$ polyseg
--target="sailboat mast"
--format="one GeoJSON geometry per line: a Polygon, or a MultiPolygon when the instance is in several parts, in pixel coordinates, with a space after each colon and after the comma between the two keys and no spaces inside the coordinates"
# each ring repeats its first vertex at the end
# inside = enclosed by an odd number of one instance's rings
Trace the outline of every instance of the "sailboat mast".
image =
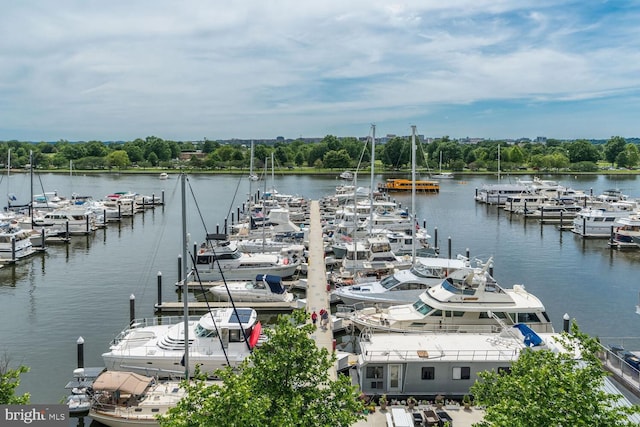
{"type": "Polygon", "coordinates": [[[412,264],[415,264],[416,253],[415,236],[415,223],[416,219],[415,212],[416,170],[416,146],[415,142],[416,130],[416,126],[412,124],[411,155],[412,179],[412,184],[411,201],[412,211],[411,215],[412,219],[412,264]]]}
{"type": "Polygon", "coordinates": [[[501,178],[500,175],[500,143],[498,146],[498,157],[497,155],[498,169],[497,167],[498,171],[497,175],[498,177],[498,182],[501,178]]]}
{"type": "MultiPolygon", "coordinates": [[[[184,325],[184,357],[185,379],[189,379],[189,348],[188,317],[189,313],[188,306],[188,295],[187,288],[188,278],[187,245],[186,212],[186,187],[185,183],[186,179],[186,174],[182,173],[181,178],[182,206],[182,265],[183,269],[182,273],[183,283],[182,289],[184,325]]],[[[198,256],[195,253],[194,256],[198,256]]]]}
{"type": "Polygon", "coordinates": [[[374,194],[374,175],[375,153],[375,131],[376,125],[372,124],[372,133],[371,156],[371,163],[370,167],[371,171],[370,184],[370,206],[369,229],[369,234],[371,234],[373,225],[373,219],[374,211],[373,207],[374,197],[373,192],[374,194]]]}

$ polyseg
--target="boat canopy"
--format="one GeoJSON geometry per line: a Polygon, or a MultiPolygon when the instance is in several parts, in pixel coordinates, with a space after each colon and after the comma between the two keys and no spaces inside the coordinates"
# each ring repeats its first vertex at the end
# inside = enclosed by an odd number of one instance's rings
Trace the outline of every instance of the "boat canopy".
{"type": "Polygon", "coordinates": [[[93,386],[95,390],[115,392],[118,391],[134,395],[142,395],[146,390],[155,380],[151,377],[140,375],[132,372],[120,371],[105,371],[94,381],[93,386]]]}
{"type": "Polygon", "coordinates": [[[264,274],[260,274],[256,276],[256,282],[262,282],[266,283],[274,294],[284,294],[286,290],[282,284],[281,276],[264,274]]]}

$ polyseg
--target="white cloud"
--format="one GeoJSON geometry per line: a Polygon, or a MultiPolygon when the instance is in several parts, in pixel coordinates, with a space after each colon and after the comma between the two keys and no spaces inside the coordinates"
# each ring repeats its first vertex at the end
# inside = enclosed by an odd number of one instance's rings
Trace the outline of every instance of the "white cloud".
{"type": "MultiPolygon", "coordinates": [[[[633,7],[622,12],[580,3],[488,1],[371,1],[303,3],[283,0],[274,2],[249,1],[220,3],[201,1],[82,2],[78,1],[11,3],[3,7],[0,23],[6,35],[0,42],[0,139],[131,139],[152,134],[171,139],[290,136],[321,136],[328,133],[367,134],[367,123],[378,122],[390,127],[384,133],[404,133],[411,123],[436,121],[440,110],[446,109],[450,125],[459,125],[477,104],[479,111],[490,109],[487,104],[527,105],[610,98],[635,98],[639,84],[636,19],[639,11],[633,7]]],[[[482,137],[508,136],[497,122],[493,131],[484,127],[482,137]]],[[[599,134],[598,123],[592,123],[594,138],[599,134]]],[[[632,132],[633,123],[618,133],[632,132]]],[[[445,134],[456,135],[457,129],[451,129],[445,134]]],[[[471,127],[462,133],[475,135],[471,127]]],[[[527,123],[527,116],[514,122],[527,123]]]]}

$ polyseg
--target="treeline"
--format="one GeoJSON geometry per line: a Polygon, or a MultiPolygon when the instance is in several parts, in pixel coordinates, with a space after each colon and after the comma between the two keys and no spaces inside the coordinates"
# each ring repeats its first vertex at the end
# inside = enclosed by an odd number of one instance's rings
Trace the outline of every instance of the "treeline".
{"type": "MultiPolygon", "coordinates": [[[[207,140],[203,143],[173,141],[152,136],[127,142],[105,143],[100,141],[74,142],[63,140],[54,143],[40,142],[0,141],[0,159],[10,159],[12,168],[20,168],[32,163],[38,169],[69,169],[88,170],[142,168],[169,168],[212,169],[235,168],[248,169],[251,162],[251,148],[243,144],[230,144],[207,140]]],[[[589,172],[598,170],[598,162],[605,162],[612,167],[633,168],[640,163],[638,145],[616,135],[602,144],[594,144],[587,140],[562,141],[550,139],[543,143],[525,142],[514,144],[496,140],[482,141],[476,144],[465,144],[446,136],[429,142],[417,141],[416,160],[418,167],[434,170],[442,166],[444,170],[458,171],[467,170],[478,171],[482,170],[497,171],[499,161],[501,171],[532,168],[552,171],[565,170],[589,172]]],[[[352,169],[369,166],[371,159],[371,142],[352,137],[339,137],[328,135],[319,142],[309,143],[299,140],[272,144],[257,144],[254,148],[254,167],[256,171],[268,164],[272,156],[277,167],[306,167],[330,169],[352,169]]],[[[389,170],[408,168],[411,162],[409,137],[394,137],[384,144],[376,144],[375,153],[376,166],[389,170]]]]}

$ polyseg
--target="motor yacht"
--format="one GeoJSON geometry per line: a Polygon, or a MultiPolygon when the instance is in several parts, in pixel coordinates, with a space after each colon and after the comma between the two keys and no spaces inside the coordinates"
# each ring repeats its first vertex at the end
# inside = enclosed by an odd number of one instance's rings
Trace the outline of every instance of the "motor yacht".
{"type": "Polygon", "coordinates": [[[286,290],[282,283],[282,279],[278,276],[262,274],[256,276],[255,280],[241,281],[231,281],[213,286],[208,289],[214,300],[221,301],[228,301],[231,299],[238,302],[292,302],[294,299],[294,295],[286,290]]]}
{"type": "Polygon", "coordinates": [[[237,249],[236,243],[228,240],[226,235],[216,234],[207,235],[207,241],[201,245],[196,256],[196,278],[202,281],[215,281],[224,279],[229,280],[252,280],[259,274],[270,274],[286,278],[293,275],[302,261],[299,257],[290,257],[279,254],[261,253],[243,253],[237,249]]]}
{"type": "MultiPolygon", "coordinates": [[[[161,377],[168,377],[182,374],[185,352],[184,331],[185,325],[184,318],[180,316],[172,317],[156,317],[134,321],[113,340],[108,351],[101,355],[108,370],[124,370],[146,375],[152,374],[161,377]]],[[[235,310],[229,307],[212,309],[207,313],[198,318],[188,318],[190,374],[194,373],[196,364],[200,366],[201,372],[211,374],[216,370],[228,366],[236,367],[249,355],[260,337],[261,327],[256,311],[250,308],[239,308],[235,310]]]]}
{"type": "Polygon", "coordinates": [[[537,332],[553,332],[553,327],[542,303],[537,297],[525,290],[523,285],[515,285],[510,289],[503,289],[487,271],[488,264],[480,271],[470,270],[459,280],[448,277],[439,284],[428,289],[412,304],[395,305],[384,309],[369,307],[355,311],[348,316],[359,329],[368,328],[396,332],[417,332],[436,331],[459,332],[496,332],[501,324],[510,325],[523,322],[537,332]]]}

